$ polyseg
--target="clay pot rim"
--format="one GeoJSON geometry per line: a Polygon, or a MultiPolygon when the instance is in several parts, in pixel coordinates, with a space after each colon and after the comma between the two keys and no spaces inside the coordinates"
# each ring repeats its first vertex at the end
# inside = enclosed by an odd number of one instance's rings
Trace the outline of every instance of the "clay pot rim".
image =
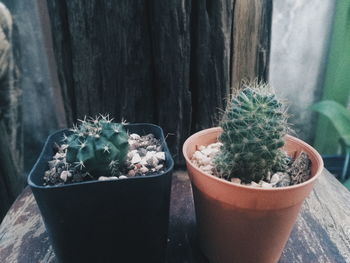
{"type": "Polygon", "coordinates": [[[302,183],[296,185],[274,188],[260,188],[238,184],[228,181],[207,173],[201,170],[195,165],[193,164],[186,151],[188,147],[191,143],[193,139],[197,137],[202,136],[208,133],[222,131],[222,127],[214,127],[212,128],[205,129],[193,134],[187,138],[183,145],[183,155],[186,161],[187,165],[192,166],[190,167],[198,172],[198,173],[218,182],[226,185],[243,189],[248,190],[260,192],[269,192],[286,191],[304,187],[306,185],[313,183],[320,175],[324,167],[323,160],[319,153],[311,146],[305,142],[291,135],[287,134],[286,137],[294,143],[297,143],[302,145],[308,149],[308,153],[314,155],[318,163],[312,164],[317,166],[317,170],[314,176],[302,183]]]}

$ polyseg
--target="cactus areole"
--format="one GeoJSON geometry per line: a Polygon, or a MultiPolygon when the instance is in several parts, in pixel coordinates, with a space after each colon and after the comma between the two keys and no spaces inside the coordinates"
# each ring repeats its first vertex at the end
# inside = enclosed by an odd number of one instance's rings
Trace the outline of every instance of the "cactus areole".
{"type": "Polygon", "coordinates": [[[70,130],[74,133],[64,137],[64,141],[67,146],[66,162],[74,164],[79,168],[85,170],[93,175],[111,175],[119,174],[120,167],[125,161],[128,151],[128,135],[124,128],[123,123],[115,123],[105,115],[100,118],[80,120],[80,126],[75,126],[70,130]]]}
{"type": "Polygon", "coordinates": [[[259,181],[276,172],[285,170],[289,161],[287,154],[281,148],[284,144],[283,138],[286,134],[288,130],[287,118],[283,104],[279,101],[268,85],[255,83],[251,84],[245,84],[239,92],[233,97],[224,114],[221,123],[223,131],[219,138],[223,145],[220,152],[216,157],[214,161],[217,170],[220,176],[228,180],[233,177],[238,177],[244,182],[259,181]]]}

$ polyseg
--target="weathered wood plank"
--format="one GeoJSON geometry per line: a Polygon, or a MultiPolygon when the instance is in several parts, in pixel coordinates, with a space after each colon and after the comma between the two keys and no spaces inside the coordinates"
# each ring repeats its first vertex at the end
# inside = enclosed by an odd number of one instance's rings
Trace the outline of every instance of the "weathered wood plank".
{"type": "MultiPolygon", "coordinates": [[[[293,262],[297,263],[314,262],[328,262],[338,263],[350,261],[350,193],[334,177],[325,170],[316,184],[314,190],[304,204],[293,231],[281,257],[280,262],[293,262]]],[[[25,263],[32,262],[56,262],[52,249],[36,204],[31,192],[28,187],[13,205],[0,227],[0,262],[6,263],[11,262],[25,263]]],[[[173,174],[173,180],[170,211],[170,220],[168,244],[167,262],[172,263],[185,262],[202,263],[207,262],[200,251],[195,239],[195,215],[190,183],[186,172],[178,171],[173,174]]]]}
{"type": "Polygon", "coordinates": [[[14,26],[11,15],[7,8],[0,2],[0,135],[0,222],[11,204],[15,199],[22,189],[24,180],[22,175],[23,165],[23,143],[22,126],[21,97],[21,89],[19,83],[19,70],[17,65],[18,53],[18,49],[14,45],[14,26]]]}
{"type": "Polygon", "coordinates": [[[156,122],[164,128],[166,135],[169,134],[167,140],[176,163],[178,163],[182,157],[181,152],[181,147],[185,139],[190,135],[191,129],[191,113],[190,75],[190,14],[191,4],[189,0],[172,0],[166,1],[160,0],[158,1],[151,1],[149,8],[150,25],[151,29],[152,47],[153,73],[155,89],[155,112],[156,122]]]}
{"type": "Polygon", "coordinates": [[[0,227],[0,240],[1,244],[0,259],[1,262],[29,262],[27,263],[36,262],[55,262],[53,252],[49,242],[48,237],[33,195],[29,188],[26,188],[19,198],[14,204],[6,217],[0,227]],[[7,225],[11,225],[11,228],[3,227],[7,225]]]}
{"type": "Polygon", "coordinates": [[[268,72],[270,50],[271,32],[272,10],[272,0],[235,0],[234,13],[232,50],[231,85],[235,90],[242,80],[252,80],[256,79],[261,80],[267,80],[268,72]]]}
{"type": "MultiPolygon", "coordinates": [[[[67,127],[66,112],[64,108],[64,104],[63,100],[62,91],[59,81],[56,61],[53,48],[53,44],[52,33],[50,23],[50,17],[49,17],[47,1],[45,0],[31,0],[37,3],[37,13],[33,13],[34,17],[36,14],[38,17],[38,22],[42,25],[39,25],[42,35],[42,45],[44,46],[46,55],[45,59],[46,59],[48,81],[52,87],[52,97],[50,102],[54,101],[53,109],[55,109],[53,113],[54,113],[57,120],[56,127],[63,128],[67,127]]],[[[44,97],[47,99],[47,96],[44,97]]],[[[41,68],[41,72],[43,71],[41,68]]],[[[47,105],[44,106],[47,107],[47,105]]],[[[52,116],[49,117],[52,118],[52,116]]]]}
{"type": "Polygon", "coordinates": [[[324,170],[323,175],[319,178],[314,190],[304,204],[296,225],[294,228],[286,248],[283,253],[282,262],[345,262],[350,262],[350,192],[342,185],[330,174],[324,170]]]}
{"type": "Polygon", "coordinates": [[[190,78],[191,82],[192,102],[193,115],[192,130],[196,131],[215,126],[218,124],[219,114],[219,109],[224,109],[226,104],[225,100],[229,94],[230,82],[230,67],[233,13],[233,6],[235,1],[230,0],[218,1],[193,0],[192,5],[191,21],[192,25],[191,54],[191,74],[190,78]]]}
{"type": "MultiPolygon", "coordinates": [[[[55,56],[57,68],[57,73],[59,80],[61,88],[61,92],[64,103],[63,104],[65,111],[67,123],[72,123],[76,118],[76,113],[74,100],[75,98],[74,85],[72,73],[73,69],[71,60],[72,56],[71,46],[71,42],[69,34],[69,27],[67,19],[67,8],[65,3],[61,3],[57,0],[47,1],[48,10],[50,17],[52,37],[52,41],[55,52],[55,56]]],[[[44,15],[42,13],[42,18],[44,15]]]]}
{"type": "Polygon", "coordinates": [[[154,88],[152,79],[151,44],[146,1],[118,1],[118,3],[111,1],[78,1],[57,0],[47,2],[51,20],[55,52],[58,68],[68,119],[70,123],[77,118],[81,118],[85,115],[95,115],[99,113],[109,113],[118,120],[123,117],[132,122],[154,122],[154,88]]]}

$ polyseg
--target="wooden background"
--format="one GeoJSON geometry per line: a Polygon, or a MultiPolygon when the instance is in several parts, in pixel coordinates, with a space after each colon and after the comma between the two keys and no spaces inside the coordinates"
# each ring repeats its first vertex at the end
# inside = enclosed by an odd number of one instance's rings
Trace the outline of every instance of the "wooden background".
{"type": "Polygon", "coordinates": [[[159,124],[169,136],[167,140],[177,163],[182,164],[181,148],[185,139],[193,132],[216,124],[219,110],[225,108],[225,100],[231,88],[244,79],[267,79],[272,9],[272,0],[221,0],[217,1],[201,0],[174,0],[134,1],[126,0],[118,1],[51,0],[47,1],[51,24],[53,44],[65,113],[68,124],[85,115],[94,115],[100,113],[109,113],[118,120],[124,118],[130,122],[149,122],[159,124]]]}
{"type": "Polygon", "coordinates": [[[178,165],[183,165],[181,150],[184,140],[194,132],[217,124],[219,109],[224,109],[231,87],[236,87],[242,79],[256,79],[266,80],[268,75],[271,32],[272,0],[156,0],[150,1],[134,0],[106,1],[92,0],[31,0],[39,8],[30,14],[23,1],[3,0],[14,10],[18,12],[14,23],[7,9],[0,5],[0,128],[0,220],[25,184],[25,174],[23,170],[23,155],[27,162],[38,157],[30,142],[43,135],[43,127],[35,127],[36,123],[52,130],[54,126],[66,127],[85,115],[94,115],[100,113],[109,113],[118,121],[124,118],[130,122],[150,122],[160,125],[168,136],[167,141],[178,165]],[[23,114],[30,130],[24,131],[27,150],[23,151],[22,93],[34,103],[46,104],[45,112],[38,117],[35,111],[27,108],[23,114]],[[40,27],[33,22],[36,11],[39,16],[44,35],[45,49],[39,39],[27,38],[24,34],[40,27]],[[16,21],[21,23],[22,41],[17,38],[16,21]],[[48,80],[47,72],[51,72],[52,86],[47,87],[48,80]],[[22,85],[27,84],[40,90],[23,89],[22,85]],[[34,76],[36,83],[30,84],[27,76],[34,76]],[[53,97],[54,105],[50,105],[49,95],[53,97]],[[44,118],[45,122],[38,123],[37,118],[44,118]],[[37,55],[29,59],[28,53],[37,55]],[[21,57],[21,51],[27,55],[21,57]]]}

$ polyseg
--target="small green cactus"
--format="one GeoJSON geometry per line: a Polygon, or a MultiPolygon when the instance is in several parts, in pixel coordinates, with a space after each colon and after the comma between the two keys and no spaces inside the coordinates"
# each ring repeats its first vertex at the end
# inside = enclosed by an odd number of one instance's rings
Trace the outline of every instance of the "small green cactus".
{"type": "Polygon", "coordinates": [[[75,166],[80,169],[84,169],[92,175],[100,176],[103,175],[117,175],[121,166],[125,160],[128,152],[128,135],[124,128],[124,123],[115,123],[107,116],[102,116],[94,119],[88,119],[80,120],[81,124],[79,126],[75,125],[71,128],[72,134],[64,137],[65,144],[67,145],[66,158],[67,163],[75,164],[75,166]]]}
{"type": "Polygon", "coordinates": [[[223,145],[220,152],[216,157],[214,161],[217,170],[220,176],[228,180],[233,177],[237,177],[247,184],[253,181],[258,182],[273,173],[286,170],[289,159],[285,152],[280,149],[284,144],[283,138],[288,129],[287,119],[285,108],[275,95],[267,84],[253,82],[244,84],[239,92],[233,97],[224,114],[221,123],[223,131],[219,139],[223,145]]]}

